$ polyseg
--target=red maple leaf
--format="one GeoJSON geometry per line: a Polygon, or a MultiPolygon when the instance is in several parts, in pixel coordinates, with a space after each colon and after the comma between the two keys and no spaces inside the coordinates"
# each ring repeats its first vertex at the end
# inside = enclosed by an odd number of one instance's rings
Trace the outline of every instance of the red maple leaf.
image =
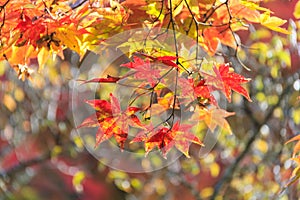
{"type": "Polygon", "coordinates": [[[135,127],[143,128],[143,126],[138,118],[135,113],[141,109],[134,107],[129,107],[124,111],[121,110],[119,101],[116,97],[110,94],[110,102],[103,100],[93,100],[85,101],[89,104],[95,109],[96,113],[89,117],[84,120],[81,125],[76,128],[87,127],[99,127],[96,136],[96,141],[95,148],[102,142],[109,139],[114,136],[121,149],[124,149],[124,145],[128,135],[128,129],[129,125],[135,127]]]}
{"type": "Polygon", "coordinates": [[[217,105],[217,101],[216,100],[212,94],[212,89],[210,88],[209,87],[205,82],[205,80],[201,80],[195,87],[194,85],[194,92],[196,97],[200,97],[202,98],[209,99],[210,101],[213,105],[217,105]]]}
{"type": "Polygon", "coordinates": [[[177,57],[173,56],[163,56],[161,57],[157,57],[153,59],[159,61],[168,66],[174,67],[175,68],[179,68],[178,66],[174,61],[178,60],[177,59],[177,57]]]}
{"type": "Polygon", "coordinates": [[[195,80],[191,78],[186,79],[184,78],[179,78],[179,85],[181,88],[182,92],[182,96],[192,98],[192,100],[199,98],[208,99],[213,105],[217,105],[217,101],[216,100],[212,94],[212,88],[206,84],[205,80],[201,80],[197,83],[195,83],[195,80]]]}
{"type": "Polygon", "coordinates": [[[179,68],[179,67],[174,61],[178,60],[177,59],[177,57],[175,56],[164,56],[156,57],[148,55],[143,53],[138,53],[146,57],[151,59],[153,61],[157,61],[162,63],[168,66],[174,67],[175,68],[179,68]]]}
{"type": "Polygon", "coordinates": [[[202,74],[206,80],[206,84],[217,90],[221,90],[225,95],[229,102],[231,102],[231,89],[247,98],[248,101],[252,102],[252,101],[247,91],[241,84],[246,83],[250,81],[250,79],[238,74],[234,72],[233,73],[233,68],[230,68],[228,63],[226,64],[221,64],[217,66],[214,66],[213,69],[214,75],[202,72],[202,74]]]}
{"type": "Polygon", "coordinates": [[[18,46],[22,46],[27,42],[31,43],[35,48],[36,46],[36,41],[40,39],[41,37],[41,35],[45,34],[46,30],[46,26],[43,20],[41,19],[34,20],[29,17],[26,15],[24,15],[22,21],[19,22],[15,28],[14,31],[20,31],[18,32],[22,33],[22,37],[21,37],[16,41],[16,45],[18,46]]]}
{"type": "Polygon", "coordinates": [[[95,109],[95,114],[93,114],[85,119],[77,128],[86,127],[95,127],[99,126],[99,122],[100,123],[106,118],[111,117],[113,116],[110,102],[109,102],[105,100],[96,99],[92,100],[86,100],[85,102],[91,106],[95,109]]]}
{"type": "Polygon", "coordinates": [[[134,72],[134,77],[139,80],[147,80],[152,86],[155,85],[160,77],[160,70],[154,68],[151,64],[149,60],[144,61],[144,60],[140,58],[135,56],[133,62],[125,63],[127,64],[122,64],[121,66],[136,70],[135,74],[134,72]]]}
{"type": "MultiPolygon", "coordinates": [[[[182,152],[186,157],[190,157],[188,152],[190,144],[190,143],[194,143],[199,145],[203,145],[203,144],[199,139],[198,137],[188,131],[192,128],[192,125],[185,124],[181,125],[180,126],[179,121],[177,121],[172,128],[164,127],[159,128],[156,132],[148,136],[143,132],[139,133],[131,142],[144,142],[145,144],[145,148],[146,154],[147,154],[156,147],[161,150],[162,154],[166,159],[166,155],[171,149],[171,148],[175,146],[178,150],[182,152]]],[[[153,130],[152,126],[149,130],[153,130]]]]}
{"type": "MultiPolygon", "coordinates": [[[[107,76],[106,78],[96,78],[89,80],[83,82],[83,84],[90,83],[115,83],[124,77],[116,77],[108,75],[107,76]]],[[[83,80],[78,80],[81,81],[83,80]]]]}

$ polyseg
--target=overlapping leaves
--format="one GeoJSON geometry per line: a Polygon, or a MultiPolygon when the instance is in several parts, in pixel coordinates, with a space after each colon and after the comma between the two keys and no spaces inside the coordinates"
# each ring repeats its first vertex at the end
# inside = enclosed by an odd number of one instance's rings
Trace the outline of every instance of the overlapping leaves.
{"type": "Polygon", "coordinates": [[[250,80],[232,71],[228,64],[212,64],[214,75],[201,71],[197,71],[201,76],[200,80],[191,74],[187,75],[185,71],[179,69],[178,65],[175,63],[176,57],[172,56],[159,56],[157,57],[144,54],[137,56],[133,56],[132,61],[121,65],[120,67],[126,67],[128,70],[124,76],[119,77],[115,77],[108,75],[107,78],[94,78],[83,83],[113,83],[117,84],[125,78],[132,82],[137,81],[137,83],[134,96],[125,110],[121,110],[119,101],[114,95],[110,94],[110,101],[102,100],[90,100],[86,102],[95,108],[95,114],[85,119],[79,127],[98,127],[96,138],[96,147],[102,142],[109,139],[113,136],[118,144],[123,149],[128,138],[128,134],[132,128],[139,129],[136,135],[130,143],[139,142],[143,142],[146,155],[155,148],[159,149],[165,158],[168,153],[174,147],[189,158],[189,147],[191,143],[203,145],[200,139],[192,132],[199,122],[203,121],[212,133],[218,127],[226,131],[232,133],[226,118],[234,114],[219,108],[217,101],[212,93],[215,91],[222,91],[230,102],[231,98],[231,89],[243,95],[250,101],[251,100],[247,91],[240,85],[250,80]],[[190,112],[192,124],[187,121],[175,120],[175,112],[183,108],[186,112],[190,112]],[[131,105],[144,95],[148,95],[147,103],[140,104],[136,107],[131,105]],[[163,112],[169,113],[162,121],[152,120],[160,117],[163,112]],[[167,86],[169,82],[174,82],[175,88],[171,89],[167,86]],[[171,76],[173,71],[177,76],[171,76]]]}
{"type": "Polygon", "coordinates": [[[94,50],[94,45],[113,34],[121,30],[120,27],[124,17],[125,13],[124,9],[119,6],[114,11],[109,5],[103,4],[97,4],[98,8],[92,8],[90,3],[86,3],[73,9],[69,1],[52,1],[46,2],[41,0],[35,1],[27,0],[23,1],[9,0],[0,2],[1,10],[0,21],[2,22],[0,30],[1,34],[1,55],[0,60],[7,59],[11,65],[30,65],[31,58],[38,58],[39,67],[43,67],[51,54],[63,57],[62,50],[68,48],[78,53],[81,57],[85,54],[87,49],[94,50]],[[117,28],[116,32],[104,30],[103,27],[108,28],[108,27],[117,28]],[[19,55],[17,58],[13,55],[19,55]],[[100,41],[99,37],[103,38],[100,41]]]}
{"type": "MultiPolygon", "coordinates": [[[[158,2],[154,1],[144,2],[146,1],[136,2],[129,0],[123,1],[121,4],[116,1],[94,3],[90,1],[78,6],[70,1],[53,1],[49,2],[40,0],[36,1],[28,0],[23,1],[11,0],[0,1],[1,11],[0,15],[1,27],[1,59],[7,59],[13,66],[24,65],[29,65],[31,58],[38,58],[38,64],[42,67],[46,62],[50,54],[63,56],[62,50],[68,48],[83,56],[87,49],[97,51],[96,46],[111,36],[123,30],[140,27],[169,27],[170,17],[174,18],[173,22],[177,24],[176,29],[196,39],[203,48],[208,54],[213,55],[217,52],[220,44],[228,45],[234,48],[238,47],[237,41],[234,35],[236,31],[247,29],[249,23],[259,23],[268,28],[278,32],[287,34],[289,32],[281,27],[286,21],[272,15],[271,11],[260,6],[258,1],[231,0],[229,1],[208,1],[200,2],[188,0],[182,1],[171,1],[172,5],[167,1],[158,2]],[[169,10],[172,6],[172,17],[169,10]],[[13,55],[23,55],[23,57],[17,57],[13,55]]],[[[161,63],[174,61],[162,58],[161,63]]],[[[175,66],[176,62],[171,65],[175,66]]]]}
{"type": "Polygon", "coordinates": [[[139,127],[143,128],[141,123],[135,114],[140,109],[136,107],[128,107],[126,110],[122,111],[120,107],[120,104],[117,98],[110,93],[110,101],[96,99],[94,100],[89,100],[85,101],[95,109],[95,114],[91,115],[90,117],[86,118],[78,128],[85,127],[99,127],[96,136],[96,142],[95,146],[97,146],[102,142],[114,136],[121,149],[124,149],[124,144],[127,138],[128,134],[128,126],[139,127]]]}

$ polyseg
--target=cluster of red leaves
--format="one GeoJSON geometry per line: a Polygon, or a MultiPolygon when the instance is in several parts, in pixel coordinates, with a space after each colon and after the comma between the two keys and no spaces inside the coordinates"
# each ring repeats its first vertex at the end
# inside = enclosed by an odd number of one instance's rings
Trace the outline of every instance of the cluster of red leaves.
{"type": "MultiPolygon", "coordinates": [[[[157,98],[156,101],[152,101],[150,105],[138,107],[129,106],[122,112],[119,100],[112,94],[110,94],[110,101],[102,100],[91,100],[85,101],[95,109],[95,114],[85,119],[79,127],[99,127],[96,136],[96,147],[102,142],[114,136],[121,149],[123,149],[125,143],[128,138],[129,127],[139,128],[140,130],[131,142],[144,142],[146,155],[156,147],[161,150],[164,158],[173,146],[188,157],[190,156],[188,152],[190,143],[194,143],[199,145],[203,145],[199,138],[191,131],[199,121],[203,121],[212,132],[218,126],[226,131],[231,132],[230,126],[225,118],[234,114],[226,111],[220,108],[216,100],[212,94],[215,91],[220,91],[225,94],[226,98],[231,102],[231,89],[241,94],[251,101],[248,92],[240,85],[250,80],[234,72],[228,64],[215,64],[212,70],[214,74],[204,72],[200,72],[201,76],[200,81],[190,76],[186,76],[185,72],[180,72],[180,68],[176,63],[177,58],[172,56],[155,57],[141,53],[141,57],[134,56],[133,61],[120,65],[129,69],[128,73],[122,77],[117,77],[97,78],[83,82],[86,83],[116,83],[125,78],[133,78],[132,81],[137,80],[141,81],[136,90],[143,88],[157,98]],[[162,112],[166,109],[172,113],[162,123],[154,124],[139,119],[136,114],[138,112],[145,115],[149,111],[154,115],[162,112]],[[192,106],[195,111],[191,118],[191,123],[183,121],[174,120],[174,111],[184,106],[188,108],[192,106]],[[175,91],[171,91],[167,90],[168,74],[171,70],[177,73],[178,80],[175,85],[175,91]],[[155,110],[153,113],[153,109],[160,109],[161,111],[155,110]]],[[[144,119],[148,118],[144,115],[144,119]]]]}
{"type": "MultiPolygon", "coordinates": [[[[6,59],[18,72],[21,78],[30,76],[28,66],[32,59],[37,59],[39,66],[43,66],[51,54],[63,56],[62,50],[68,48],[83,56],[87,50],[96,51],[94,47],[112,35],[126,29],[145,26],[156,27],[169,27],[170,23],[175,23],[173,27],[195,39],[209,55],[214,55],[221,43],[236,49],[239,45],[234,35],[236,31],[246,29],[248,23],[259,23],[273,30],[283,33],[288,32],[280,27],[286,21],[270,16],[271,11],[260,6],[257,0],[245,1],[238,0],[222,1],[163,1],[159,2],[153,1],[137,1],[127,0],[120,3],[116,1],[86,1],[82,5],[71,7],[73,1],[15,0],[0,0],[0,28],[1,60],[6,59]]],[[[157,57],[146,54],[139,54],[147,59],[134,57],[132,62],[121,65],[134,71],[133,78],[145,81],[138,87],[146,89],[154,96],[158,96],[157,103],[153,102],[144,108],[128,107],[124,112],[120,108],[120,104],[114,96],[110,95],[110,101],[100,100],[86,101],[96,109],[96,117],[88,117],[80,127],[87,127],[100,126],[97,135],[96,145],[114,136],[122,149],[128,135],[129,126],[140,128],[146,133],[147,129],[134,113],[139,112],[145,113],[156,104],[161,104],[164,109],[173,111],[169,119],[174,118],[174,110],[183,104],[195,107],[201,114],[195,118],[203,120],[212,131],[218,125],[230,131],[229,125],[224,118],[232,114],[219,108],[216,100],[211,92],[222,91],[230,103],[232,90],[239,93],[251,101],[248,93],[241,85],[250,80],[236,73],[226,64],[216,64],[213,68],[211,73],[197,72],[201,77],[181,76],[186,70],[179,64],[177,56],[165,56],[157,57]],[[170,71],[176,71],[178,77],[176,81],[176,92],[168,91],[166,86],[170,81],[164,80],[170,71]],[[168,69],[162,70],[152,65],[166,65],[168,69]]],[[[170,146],[174,146],[188,156],[186,147],[178,146],[178,141],[173,145],[168,139],[164,141],[165,136],[175,141],[180,128],[176,131],[176,127],[183,123],[173,121],[164,127],[156,127],[155,136],[150,134],[144,139],[146,152],[148,152],[156,146],[163,151],[164,156],[168,151],[170,146]],[[158,136],[165,142],[156,143],[154,141],[158,136]],[[155,143],[153,147],[147,143],[155,143]]],[[[125,77],[130,77],[130,73],[122,77],[97,78],[84,82],[116,83],[125,77]]],[[[190,142],[199,143],[197,139],[189,139],[190,142]]]]}
{"type": "Polygon", "coordinates": [[[105,1],[97,3],[97,6],[90,2],[86,1],[83,5],[77,6],[70,1],[58,0],[60,1],[28,0],[21,1],[15,0],[0,0],[0,32],[1,36],[0,41],[1,46],[0,51],[0,61],[6,59],[16,69],[18,73],[21,66],[29,66],[37,60],[39,67],[43,67],[46,63],[48,59],[57,56],[64,57],[63,50],[68,48],[76,52],[82,57],[86,52],[86,50],[94,50],[93,45],[97,44],[105,38],[111,36],[107,33],[113,34],[121,30],[120,27],[126,14],[125,10],[120,6],[113,10],[110,4],[105,1]],[[108,27],[112,27],[110,31],[108,27]]]}

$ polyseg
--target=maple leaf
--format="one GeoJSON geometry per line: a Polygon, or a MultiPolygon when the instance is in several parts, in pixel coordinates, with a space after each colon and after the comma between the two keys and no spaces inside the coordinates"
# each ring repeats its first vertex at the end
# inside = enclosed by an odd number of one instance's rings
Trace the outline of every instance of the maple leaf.
{"type": "Polygon", "coordinates": [[[213,71],[215,75],[213,75],[203,72],[202,73],[206,81],[206,84],[209,85],[218,90],[221,90],[225,95],[229,102],[231,102],[231,89],[247,98],[248,101],[252,102],[252,101],[247,91],[242,85],[240,84],[249,82],[251,80],[248,78],[246,78],[234,72],[232,68],[230,68],[228,63],[226,64],[222,64],[213,67],[213,71]]]}
{"type": "Polygon", "coordinates": [[[40,36],[46,32],[46,24],[41,19],[35,20],[35,21],[28,16],[27,15],[23,15],[23,20],[18,23],[14,30],[15,31],[17,31],[21,33],[20,38],[16,41],[16,45],[18,46],[22,46],[26,44],[28,42],[34,46],[35,48],[36,46],[36,41],[40,39],[40,36]]]}
{"type": "Polygon", "coordinates": [[[217,105],[217,102],[211,92],[213,91],[205,82],[205,80],[201,80],[197,83],[195,83],[195,80],[191,78],[186,79],[184,78],[179,78],[179,86],[181,87],[182,91],[182,96],[192,98],[192,100],[199,98],[208,99],[213,105],[217,105]]]}
{"type": "Polygon", "coordinates": [[[160,77],[160,70],[153,68],[153,66],[151,66],[151,64],[149,60],[144,61],[144,60],[136,56],[134,56],[133,61],[125,64],[122,64],[121,66],[136,70],[135,74],[134,75],[135,78],[141,80],[147,80],[152,86],[155,85],[157,81],[160,77]]]}
{"type": "Polygon", "coordinates": [[[103,100],[91,100],[85,101],[94,108],[96,113],[90,116],[83,121],[77,128],[88,127],[99,127],[96,135],[96,139],[95,148],[102,142],[109,139],[114,136],[122,151],[124,149],[124,145],[128,135],[128,127],[129,125],[134,127],[143,128],[143,126],[138,118],[134,113],[135,113],[141,109],[134,107],[129,107],[124,111],[121,110],[119,101],[116,97],[110,94],[110,102],[103,100]]]}
{"type": "Polygon", "coordinates": [[[196,96],[197,97],[206,98],[204,99],[209,99],[213,105],[217,105],[217,101],[216,100],[212,94],[212,89],[210,89],[208,85],[205,82],[205,80],[201,80],[195,87],[194,85],[194,92],[196,96]]]}
{"type": "Polygon", "coordinates": [[[41,47],[39,50],[38,57],[39,69],[41,71],[46,63],[50,56],[50,53],[46,47],[41,47]]]}
{"type": "Polygon", "coordinates": [[[147,19],[149,18],[147,12],[146,14],[147,9],[144,8],[147,6],[147,2],[144,0],[138,0],[140,1],[132,0],[126,0],[121,3],[121,5],[128,9],[128,15],[127,23],[133,28],[140,28],[142,25],[141,21],[142,22],[147,19]]]}
{"type": "Polygon", "coordinates": [[[293,15],[296,19],[299,19],[300,17],[300,1],[298,1],[295,6],[294,10],[293,15]]]}
{"type": "Polygon", "coordinates": [[[270,16],[270,12],[266,12],[260,15],[260,21],[262,25],[268,28],[277,32],[283,33],[285,34],[289,34],[291,33],[287,30],[283,28],[279,27],[286,23],[286,20],[284,20],[274,16],[270,16]]]}
{"type": "Polygon", "coordinates": [[[287,141],[285,144],[287,144],[294,141],[298,141],[297,142],[294,148],[293,152],[293,156],[295,156],[297,153],[298,152],[300,151],[300,135],[298,135],[294,137],[287,141]]]}
{"type": "MultiPolygon", "coordinates": [[[[300,166],[297,166],[292,172],[292,174],[290,178],[286,184],[285,183],[285,188],[288,187],[294,183],[298,180],[299,180],[300,176],[300,166]]],[[[297,164],[299,165],[300,159],[298,156],[297,160],[297,164]]],[[[295,158],[291,159],[293,160],[297,159],[295,158]]]]}
{"type": "Polygon", "coordinates": [[[227,45],[233,48],[236,48],[237,45],[235,40],[234,36],[231,31],[228,27],[213,27],[211,28],[207,28],[203,30],[204,41],[202,41],[202,43],[203,47],[207,50],[210,55],[214,55],[217,49],[220,42],[225,45],[227,45]]]}
{"type": "Polygon", "coordinates": [[[174,67],[175,68],[179,68],[179,67],[174,61],[178,60],[177,59],[177,57],[175,56],[162,56],[156,57],[148,55],[143,53],[138,53],[146,57],[151,59],[153,61],[157,61],[162,63],[168,66],[174,67]]]}
{"type": "MultiPolygon", "coordinates": [[[[83,81],[83,84],[90,83],[115,83],[121,79],[121,77],[116,77],[108,75],[107,76],[106,78],[96,78],[85,81],[83,81]]],[[[78,80],[81,81],[83,80],[78,80]]]]}
{"type": "Polygon", "coordinates": [[[164,56],[160,57],[157,57],[153,59],[159,61],[162,63],[168,66],[174,67],[175,68],[179,68],[178,66],[174,61],[178,60],[177,59],[177,57],[173,56],[164,56]]]}
{"type": "Polygon", "coordinates": [[[85,102],[91,106],[95,109],[95,114],[93,114],[85,119],[77,128],[86,127],[94,127],[99,126],[99,123],[103,121],[106,118],[113,117],[112,109],[111,107],[111,103],[105,100],[97,99],[93,99],[95,100],[86,100],[85,102]]]}
{"type": "Polygon", "coordinates": [[[213,133],[217,126],[221,127],[221,128],[230,133],[232,133],[229,123],[227,122],[225,118],[231,116],[235,114],[234,112],[228,112],[222,109],[213,106],[209,108],[201,108],[197,107],[195,111],[195,114],[193,115],[192,120],[196,121],[200,121],[199,120],[206,122],[205,123],[213,133]]]}
{"type": "MultiPolygon", "coordinates": [[[[185,124],[181,125],[180,126],[179,121],[177,121],[172,128],[165,127],[159,128],[156,132],[149,136],[147,136],[144,131],[140,133],[130,142],[144,142],[145,144],[145,148],[146,154],[147,154],[156,147],[161,150],[162,153],[165,158],[167,154],[171,149],[174,146],[187,157],[189,157],[189,153],[188,152],[190,144],[190,143],[194,143],[203,146],[203,143],[193,134],[188,131],[192,128],[192,125],[185,124]]],[[[150,130],[154,130],[152,126],[150,126],[150,130]]]]}
{"type": "Polygon", "coordinates": [[[215,54],[219,44],[219,39],[216,37],[210,37],[210,33],[206,34],[206,36],[202,35],[200,35],[199,40],[199,42],[201,45],[210,56],[216,55],[215,54]]]}
{"type": "Polygon", "coordinates": [[[259,17],[260,13],[257,11],[260,10],[267,11],[267,9],[259,6],[259,4],[254,2],[243,0],[230,0],[229,3],[230,12],[229,16],[228,10],[226,6],[223,6],[216,10],[216,14],[214,15],[215,21],[221,24],[222,22],[225,23],[229,21],[230,20],[230,16],[231,14],[232,18],[241,19],[239,20],[244,19],[250,22],[254,22],[255,23],[259,22],[259,17]]]}
{"type": "Polygon", "coordinates": [[[285,188],[288,187],[294,183],[298,180],[299,180],[300,176],[300,157],[298,156],[290,159],[296,162],[297,167],[294,168],[290,177],[288,181],[285,185],[285,188]]]}

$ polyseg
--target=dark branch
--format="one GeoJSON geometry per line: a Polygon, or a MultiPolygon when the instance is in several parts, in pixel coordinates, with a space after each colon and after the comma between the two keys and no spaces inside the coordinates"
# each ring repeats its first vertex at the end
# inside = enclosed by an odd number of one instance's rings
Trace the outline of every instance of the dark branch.
{"type": "Polygon", "coordinates": [[[50,159],[51,155],[51,153],[49,152],[46,153],[38,157],[36,157],[32,159],[25,161],[20,161],[19,163],[12,167],[4,171],[1,171],[0,174],[0,178],[4,179],[9,178],[10,178],[15,175],[15,174],[24,170],[28,167],[29,167],[42,163],[47,160],[50,159]]]}
{"type": "Polygon", "coordinates": [[[74,10],[82,5],[88,1],[89,0],[81,0],[83,1],[78,1],[72,5],[71,6],[72,9],[74,10]]]}
{"type": "Polygon", "coordinates": [[[276,104],[270,108],[264,119],[261,123],[256,119],[252,113],[252,111],[249,107],[245,106],[245,111],[250,113],[249,115],[254,126],[253,133],[250,137],[246,143],[244,150],[240,153],[233,163],[227,168],[223,175],[219,180],[215,186],[213,195],[212,195],[210,199],[212,200],[216,198],[216,197],[219,193],[222,187],[226,182],[229,183],[232,179],[234,174],[240,163],[250,150],[251,146],[258,136],[259,135],[259,131],[264,124],[268,122],[270,118],[271,118],[274,111],[281,103],[285,96],[289,94],[289,93],[292,88],[293,83],[289,83],[283,91],[281,95],[279,97],[277,104],[276,104]]]}

